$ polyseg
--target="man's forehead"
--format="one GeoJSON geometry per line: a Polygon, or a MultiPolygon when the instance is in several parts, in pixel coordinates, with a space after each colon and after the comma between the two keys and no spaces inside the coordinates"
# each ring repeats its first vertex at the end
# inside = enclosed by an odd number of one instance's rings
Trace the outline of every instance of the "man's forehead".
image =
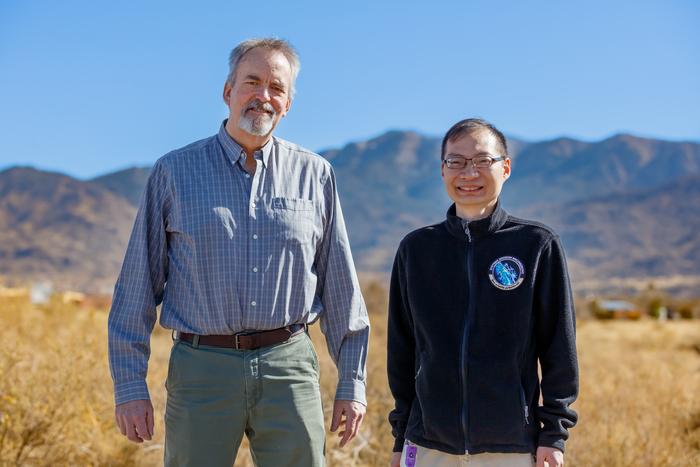
{"type": "Polygon", "coordinates": [[[463,134],[452,140],[448,140],[446,149],[448,153],[457,151],[458,152],[467,152],[475,154],[483,153],[488,154],[493,153],[498,148],[496,136],[486,129],[479,129],[463,134]]]}
{"type": "Polygon", "coordinates": [[[239,65],[248,65],[252,66],[257,65],[271,64],[274,71],[287,72],[291,73],[291,65],[285,55],[280,51],[261,47],[257,47],[247,52],[241,59],[239,65]]]}

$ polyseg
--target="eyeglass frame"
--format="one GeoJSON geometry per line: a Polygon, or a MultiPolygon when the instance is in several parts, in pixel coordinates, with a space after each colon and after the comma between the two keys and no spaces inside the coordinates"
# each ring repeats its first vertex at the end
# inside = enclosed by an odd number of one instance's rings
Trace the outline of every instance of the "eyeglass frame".
{"type": "Polygon", "coordinates": [[[462,170],[468,166],[469,162],[474,169],[488,169],[492,167],[494,163],[506,160],[508,158],[504,156],[499,156],[495,157],[490,155],[479,155],[479,156],[468,158],[460,156],[449,157],[445,157],[442,161],[446,168],[450,170],[462,170]],[[461,159],[465,161],[464,167],[459,168],[453,168],[448,166],[447,163],[448,159],[461,159]],[[479,158],[487,158],[492,162],[486,167],[481,167],[477,166],[475,160],[475,159],[479,158]]]}

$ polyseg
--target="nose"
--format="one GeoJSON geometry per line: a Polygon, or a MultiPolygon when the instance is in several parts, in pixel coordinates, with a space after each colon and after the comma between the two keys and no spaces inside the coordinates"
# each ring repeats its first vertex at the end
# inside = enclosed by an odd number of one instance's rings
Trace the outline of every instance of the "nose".
{"type": "Polygon", "coordinates": [[[262,85],[257,88],[256,93],[256,97],[260,100],[264,102],[268,102],[270,99],[270,93],[268,87],[264,85],[262,85]]]}
{"type": "Polygon", "coordinates": [[[460,171],[459,176],[462,178],[474,178],[478,176],[479,172],[472,160],[468,160],[466,166],[460,171]]]}

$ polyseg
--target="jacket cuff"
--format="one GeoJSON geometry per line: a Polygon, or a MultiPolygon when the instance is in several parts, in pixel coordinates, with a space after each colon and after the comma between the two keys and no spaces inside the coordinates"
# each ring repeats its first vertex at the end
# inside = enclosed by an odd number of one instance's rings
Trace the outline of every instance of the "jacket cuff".
{"type": "Polygon", "coordinates": [[[540,435],[538,443],[538,446],[541,446],[554,448],[564,452],[565,440],[561,438],[555,437],[550,438],[545,436],[540,435]]]}
{"type": "Polygon", "coordinates": [[[363,381],[355,380],[340,380],[337,387],[335,400],[348,400],[355,401],[367,406],[365,390],[365,384],[363,381]]]}
{"type": "Polygon", "coordinates": [[[402,452],[405,441],[405,439],[403,435],[402,436],[398,436],[395,438],[395,442],[393,447],[392,452],[402,452]]]}
{"type": "Polygon", "coordinates": [[[119,383],[115,383],[114,387],[115,397],[115,405],[117,405],[135,400],[150,400],[149,392],[145,380],[139,380],[133,381],[119,383]]]}

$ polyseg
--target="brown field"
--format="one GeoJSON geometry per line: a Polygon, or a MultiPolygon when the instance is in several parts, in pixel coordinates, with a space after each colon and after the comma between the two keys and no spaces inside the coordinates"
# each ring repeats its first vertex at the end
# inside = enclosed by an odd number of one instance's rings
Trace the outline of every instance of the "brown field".
{"type": "MultiPolygon", "coordinates": [[[[22,297],[0,298],[0,465],[75,466],[103,465],[146,466],[162,464],[164,383],[170,344],[170,333],[158,328],[153,337],[149,381],[156,413],[155,441],[139,445],[130,443],[119,435],[113,421],[112,390],[106,355],[106,311],[82,309],[59,301],[47,306],[32,306],[22,297]]],[[[579,321],[578,339],[581,373],[581,395],[575,406],[581,416],[567,447],[567,466],[700,466],[700,321],[657,322],[646,320],[631,322],[603,322],[579,321]]],[[[385,376],[385,347],[386,337],[384,292],[376,285],[365,288],[373,326],[368,372],[368,413],[359,437],[343,450],[337,448],[335,437],[329,437],[327,446],[329,466],[387,466],[392,442],[386,416],[392,405],[385,376]]],[[[317,325],[311,331],[322,361],[322,385],[326,414],[329,419],[336,371],[327,355],[317,325]]],[[[250,465],[246,449],[242,447],[236,465],[250,465]]]]}

